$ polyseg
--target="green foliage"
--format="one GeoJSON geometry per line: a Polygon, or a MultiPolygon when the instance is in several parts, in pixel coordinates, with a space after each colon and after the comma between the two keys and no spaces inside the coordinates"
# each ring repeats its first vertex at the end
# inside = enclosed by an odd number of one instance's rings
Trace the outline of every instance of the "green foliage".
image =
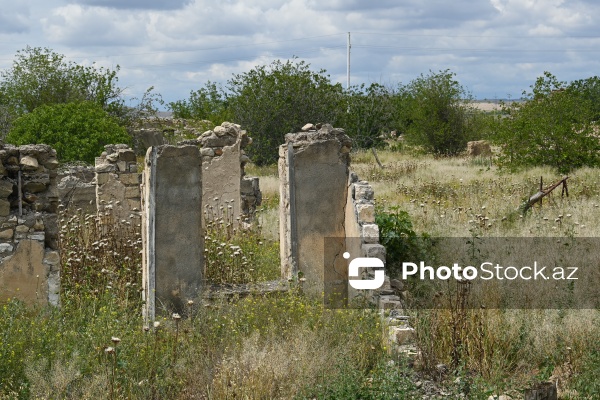
{"type": "Polygon", "coordinates": [[[411,374],[406,367],[400,367],[382,362],[367,374],[353,365],[344,362],[332,369],[333,373],[325,377],[323,381],[304,389],[304,393],[296,398],[301,399],[348,399],[374,400],[411,399],[420,393],[411,379],[411,374]]]}
{"type": "Polygon", "coordinates": [[[230,119],[227,99],[223,89],[219,87],[213,82],[208,81],[205,86],[195,91],[190,91],[190,96],[188,100],[179,100],[168,104],[169,109],[172,111],[175,118],[206,120],[210,121],[216,126],[230,119]]]}
{"type": "Polygon", "coordinates": [[[455,74],[447,70],[435,73],[431,72],[427,75],[422,74],[407,85],[403,90],[401,97],[405,103],[406,113],[397,117],[409,143],[421,146],[428,152],[444,155],[455,155],[465,150],[467,141],[472,140],[475,132],[475,126],[472,122],[472,118],[475,113],[474,109],[470,106],[471,97],[455,78],[455,74]]]}
{"type": "Polygon", "coordinates": [[[335,122],[340,111],[341,85],[333,85],[323,69],[315,73],[306,62],[294,59],[285,62],[275,61],[268,66],[259,66],[248,72],[235,75],[228,81],[229,103],[232,120],[243,126],[254,140],[248,151],[253,161],[259,166],[276,161],[278,154],[278,146],[283,143],[285,134],[299,131],[304,124],[311,122],[335,122]]]}
{"type": "Polygon", "coordinates": [[[355,146],[360,147],[372,147],[381,143],[381,134],[392,130],[394,107],[394,101],[395,91],[377,83],[373,83],[366,88],[365,85],[355,86],[344,92],[344,97],[347,108],[346,112],[341,111],[335,125],[344,128],[346,133],[352,138],[355,146]]]}
{"type": "Polygon", "coordinates": [[[30,112],[43,105],[85,101],[91,101],[110,111],[114,111],[123,107],[121,96],[123,90],[117,86],[118,80],[117,74],[119,67],[114,70],[106,69],[102,67],[79,65],[65,60],[65,56],[54,52],[48,48],[28,47],[17,52],[12,67],[0,72],[0,98],[2,102],[10,111],[14,118],[30,112]]]}
{"type": "Polygon", "coordinates": [[[376,207],[376,216],[375,221],[379,227],[380,233],[380,238],[379,242],[386,248],[386,268],[392,277],[400,272],[402,262],[409,260],[421,260],[424,253],[428,247],[428,235],[424,234],[420,236],[413,230],[413,226],[409,214],[398,206],[394,206],[387,209],[380,207],[376,207]]]}
{"type": "Polygon", "coordinates": [[[74,161],[78,160],[93,163],[95,157],[101,153],[105,145],[116,143],[129,143],[131,139],[126,130],[118,125],[116,119],[112,117],[97,104],[85,101],[84,102],[48,105],[43,105],[22,116],[15,121],[6,139],[7,142],[17,145],[30,144],[46,144],[52,146],[57,152],[58,159],[62,162],[74,161]]]}
{"type": "Polygon", "coordinates": [[[564,82],[560,82],[550,72],[545,72],[543,76],[537,79],[530,93],[524,93],[528,101],[517,103],[513,103],[509,106],[503,105],[502,113],[497,122],[495,130],[495,141],[502,146],[502,153],[498,164],[511,168],[546,165],[555,168],[562,174],[578,167],[600,165],[599,151],[600,143],[595,135],[593,119],[595,114],[592,98],[586,90],[578,91],[583,85],[577,84],[569,86],[564,82]]]}
{"type": "Polygon", "coordinates": [[[590,351],[584,356],[581,368],[581,373],[576,376],[574,380],[574,387],[583,398],[596,398],[600,397],[600,382],[597,377],[600,376],[600,349],[596,343],[595,348],[590,351]]]}

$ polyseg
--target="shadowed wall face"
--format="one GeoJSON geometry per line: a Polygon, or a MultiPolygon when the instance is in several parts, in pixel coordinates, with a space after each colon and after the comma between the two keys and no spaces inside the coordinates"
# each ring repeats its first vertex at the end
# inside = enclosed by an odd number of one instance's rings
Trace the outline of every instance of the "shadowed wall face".
{"type": "Polygon", "coordinates": [[[347,298],[347,262],[342,257],[345,239],[345,213],[348,185],[350,140],[341,129],[335,129],[328,125],[324,125],[320,129],[286,135],[286,144],[281,147],[279,164],[280,176],[280,222],[282,273],[283,277],[289,278],[298,273],[305,279],[304,286],[308,294],[319,296],[324,292],[337,293],[343,298],[347,298]],[[325,238],[339,238],[337,242],[331,242],[328,249],[324,248],[325,238]],[[331,284],[337,288],[324,287],[331,284]]]}
{"type": "Polygon", "coordinates": [[[143,274],[148,318],[153,319],[156,311],[181,312],[187,301],[197,297],[201,289],[204,272],[202,221],[202,162],[199,150],[196,146],[162,146],[150,148],[147,153],[144,175],[143,192],[144,211],[143,216],[143,239],[144,243],[143,274]]]}

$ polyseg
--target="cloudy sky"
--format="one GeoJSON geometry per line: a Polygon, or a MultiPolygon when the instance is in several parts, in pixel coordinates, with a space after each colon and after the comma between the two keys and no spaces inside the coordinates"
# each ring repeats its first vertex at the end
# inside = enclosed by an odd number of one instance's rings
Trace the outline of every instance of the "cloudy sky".
{"type": "Polygon", "coordinates": [[[17,50],[29,46],[50,48],[75,62],[110,67],[120,66],[120,85],[128,88],[128,96],[139,96],[151,85],[168,101],[187,98],[191,89],[199,89],[208,80],[224,83],[234,74],[248,71],[257,65],[269,64],[276,59],[286,60],[296,56],[308,62],[314,70],[325,69],[333,81],[346,84],[348,31],[351,33],[351,84],[378,82],[391,85],[406,83],[423,73],[448,69],[456,73],[459,81],[478,99],[517,98],[546,70],[565,81],[600,75],[600,2],[593,0],[297,0],[0,0],[0,69],[9,68],[17,50]]]}

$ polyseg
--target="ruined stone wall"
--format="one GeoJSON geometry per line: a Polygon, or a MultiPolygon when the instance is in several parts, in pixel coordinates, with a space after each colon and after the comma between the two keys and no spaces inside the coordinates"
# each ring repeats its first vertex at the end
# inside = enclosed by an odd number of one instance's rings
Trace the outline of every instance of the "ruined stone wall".
{"type": "Polygon", "coordinates": [[[236,225],[240,220],[250,218],[262,199],[258,178],[245,176],[244,166],[250,160],[243,150],[253,141],[239,125],[224,121],[222,124],[199,135],[197,139],[182,141],[179,145],[191,144],[199,146],[202,158],[203,178],[203,198],[204,210],[209,218],[220,218],[225,214],[236,225]]]}
{"type": "Polygon", "coordinates": [[[100,215],[108,211],[116,221],[135,219],[141,218],[141,195],[140,190],[141,176],[137,169],[136,155],[132,149],[123,144],[105,146],[105,150],[100,157],[96,158],[95,166],[96,178],[96,196],[97,210],[100,215]]]}
{"type": "MultiPolygon", "coordinates": [[[[361,257],[373,257],[378,258],[385,263],[385,247],[379,244],[379,230],[378,226],[375,222],[374,191],[370,184],[366,181],[362,181],[355,173],[351,173],[348,183],[349,185],[348,196],[346,206],[346,218],[345,222],[346,234],[346,250],[350,253],[352,258],[361,257]]],[[[362,297],[370,297],[374,302],[378,301],[377,296],[378,292],[372,292],[365,296],[363,291],[362,297]]],[[[349,298],[355,297],[360,293],[355,289],[349,286],[349,298]]],[[[367,271],[363,271],[366,279],[372,278],[367,271]]]]}
{"type": "Polygon", "coordinates": [[[26,145],[17,147],[9,145],[0,145],[0,299],[18,298],[30,303],[59,304],[59,288],[60,260],[58,252],[58,224],[57,219],[58,195],[56,178],[58,163],[55,150],[45,145],[26,145]]]}
{"type": "Polygon", "coordinates": [[[79,211],[85,214],[95,214],[97,210],[96,203],[96,196],[95,171],[94,167],[83,165],[69,165],[59,169],[57,180],[58,186],[59,203],[63,206],[65,210],[74,211],[79,211]]]}

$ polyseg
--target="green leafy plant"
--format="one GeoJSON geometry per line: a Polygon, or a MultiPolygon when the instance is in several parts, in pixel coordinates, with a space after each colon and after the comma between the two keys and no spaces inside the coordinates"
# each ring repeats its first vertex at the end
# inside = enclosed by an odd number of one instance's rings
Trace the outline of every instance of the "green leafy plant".
{"type": "Polygon", "coordinates": [[[512,168],[548,165],[562,174],[583,166],[600,166],[600,144],[596,135],[594,118],[596,114],[593,102],[580,85],[570,85],[560,81],[548,71],[531,86],[531,93],[523,92],[526,101],[502,105],[502,114],[498,117],[493,138],[501,147],[502,153],[499,157],[499,165],[512,168]]]}
{"type": "Polygon", "coordinates": [[[130,143],[131,139],[124,128],[119,125],[117,120],[95,103],[85,101],[61,104],[42,105],[14,121],[12,128],[6,138],[6,142],[18,145],[29,144],[46,144],[52,146],[57,152],[57,157],[61,162],[82,161],[93,163],[95,158],[103,151],[105,145],[117,143],[130,143]]]}
{"type": "Polygon", "coordinates": [[[228,102],[233,121],[243,126],[254,140],[252,146],[248,148],[249,155],[258,166],[276,161],[278,153],[277,149],[284,141],[285,134],[299,131],[302,126],[309,122],[331,122],[336,120],[337,113],[346,109],[340,106],[342,85],[332,83],[325,70],[312,71],[306,62],[294,59],[283,62],[277,60],[266,66],[259,66],[245,73],[234,75],[228,82],[228,102]]]}
{"type": "Polygon", "coordinates": [[[391,275],[397,275],[401,270],[401,265],[403,261],[408,261],[421,260],[424,253],[428,248],[429,235],[425,234],[419,235],[414,231],[411,219],[409,214],[398,206],[393,206],[385,209],[379,205],[376,209],[376,216],[375,221],[379,227],[380,233],[380,242],[386,249],[386,268],[391,275]]]}
{"type": "Polygon", "coordinates": [[[455,155],[465,150],[467,141],[473,140],[477,126],[475,117],[477,114],[470,104],[472,97],[455,78],[455,74],[447,70],[435,73],[431,72],[427,75],[422,75],[409,83],[403,90],[402,97],[405,104],[405,114],[400,118],[408,142],[421,146],[428,152],[441,155],[455,155]]]}

